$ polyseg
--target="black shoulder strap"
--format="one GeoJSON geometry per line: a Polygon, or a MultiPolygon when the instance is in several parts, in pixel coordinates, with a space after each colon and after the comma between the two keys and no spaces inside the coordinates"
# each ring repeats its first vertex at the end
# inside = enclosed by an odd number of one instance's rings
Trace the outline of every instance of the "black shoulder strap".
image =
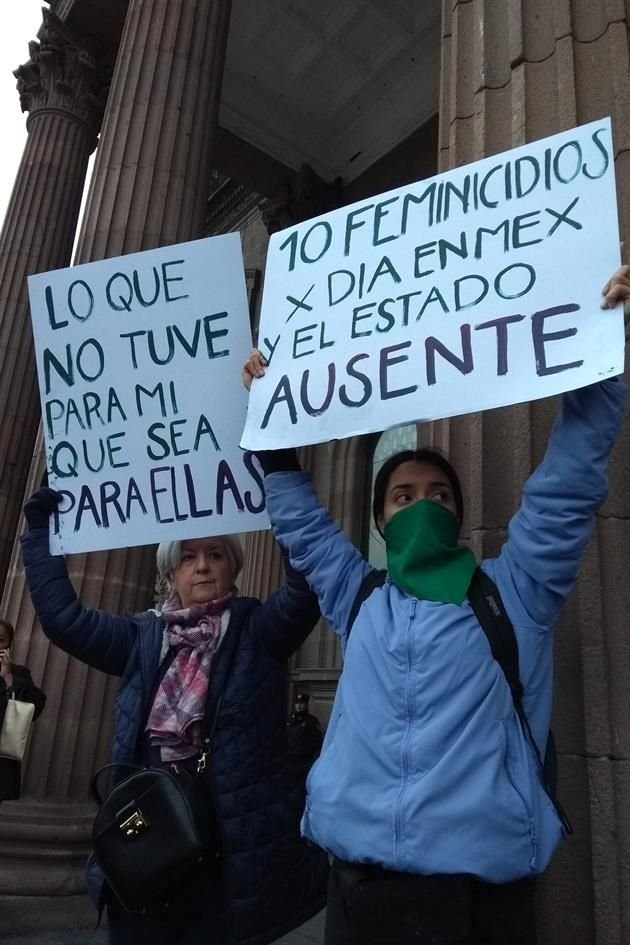
{"type": "Polygon", "coordinates": [[[372,569],[368,573],[364,578],[354,599],[348,619],[346,632],[348,637],[349,636],[362,605],[377,587],[381,587],[385,582],[387,574],[386,570],[372,569]]]}
{"type": "Polygon", "coordinates": [[[505,676],[511,691],[514,703],[519,714],[522,706],[523,689],[520,677],[518,645],[512,624],[506,612],[498,590],[493,581],[481,568],[476,568],[468,590],[468,598],[474,613],[488,640],[493,657],[499,664],[505,676]]]}
{"type": "MultiPolygon", "coordinates": [[[[553,785],[555,781],[553,775],[550,777],[536,744],[523,704],[523,696],[524,692],[520,677],[518,645],[512,624],[506,612],[498,589],[493,581],[481,568],[476,568],[468,592],[468,598],[476,617],[488,640],[493,657],[501,667],[510,688],[515,708],[525,735],[533,750],[539,769],[543,785],[567,833],[572,834],[574,829],[557,797],[553,785]]],[[[550,731],[548,737],[553,742],[553,737],[550,731]]],[[[551,751],[551,756],[555,759],[555,751],[551,751]]]]}

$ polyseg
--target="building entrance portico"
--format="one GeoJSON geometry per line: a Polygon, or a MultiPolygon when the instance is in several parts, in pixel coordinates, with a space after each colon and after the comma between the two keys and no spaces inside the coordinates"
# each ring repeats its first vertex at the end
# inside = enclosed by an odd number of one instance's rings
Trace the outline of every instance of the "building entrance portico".
{"type": "MultiPolygon", "coordinates": [[[[0,912],[12,930],[27,924],[32,909],[47,908],[54,924],[72,909],[83,910],[83,863],[89,847],[93,807],[87,791],[91,775],[107,758],[116,681],[75,662],[48,643],[36,622],[25,585],[18,546],[23,498],[39,485],[43,469],[39,407],[25,282],[27,274],[70,265],[89,154],[97,148],[73,262],[81,263],[234,230],[241,231],[253,330],[257,329],[268,234],[329,210],[609,114],[613,121],[622,233],[630,240],[630,132],[629,3],[611,0],[298,0],[49,0],[38,37],[24,37],[25,62],[16,72],[20,105],[27,114],[28,139],[0,239],[0,573],[3,590],[0,612],[17,626],[16,653],[48,695],[48,706],[37,724],[24,769],[24,797],[0,807],[0,912]]],[[[630,440],[625,429],[614,458],[609,499],[602,510],[577,589],[561,621],[556,654],[557,694],[554,725],[559,748],[561,796],[577,829],[574,839],[563,845],[539,891],[542,945],[625,945],[630,939],[627,863],[630,856],[630,648],[627,644],[630,591],[625,577],[630,556],[630,503],[627,486],[630,440]]],[[[555,406],[541,402],[404,429],[404,439],[445,449],[463,476],[467,513],[465,535],[478,555],[496,553],[526,477],[542,454],[555,406]]],[[[357,437],[300,450],[324,503],[354,542],[378,555],[370,528],[369,499],[374,466],[384,459],[386,439],[357,437]]],[[[69,558],[70,576],[84,604],[116,612],[145,609],[154,600],[154,548],[130,548],[69,558]]],[[[310,707],[325,724],[342,664],[338,641],[322,622],[293,659],[291,685],[310,694],[310,707]]],[[[267,532],[245,536],[244,592],[265,597],[280,581],[280,555],[267,532]]]]}

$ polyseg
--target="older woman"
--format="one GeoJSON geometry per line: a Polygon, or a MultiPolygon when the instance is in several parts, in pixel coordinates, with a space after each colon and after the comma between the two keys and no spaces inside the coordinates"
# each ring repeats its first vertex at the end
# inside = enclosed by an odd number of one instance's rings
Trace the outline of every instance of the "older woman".
{"type": "Polygon", "coordinates": [[[128,914],[107,888],[93,863],[87,872],[93,898],[107,907],[110,945],[238,945],[265,945],[314,914],[323,904],[327,862],[320,852],[299,838],[298,826],[305,790],[286,760],[285,702],[287,658],[299,647],[320,617],[317,602],[303,578],[286,563],[286,583],[264,603],[237,595],[234,584],[243,563],[239,542],[228,536],[164,543],[158,547],[157,566],[169,583],[170,595],[161,610],[122,617],[83,607],[70,582],[63,557],[51,557],[48,548],[48,518],[60,499],[59,493],[43,487],[25,505],[28,530],[21,541],[30,593],[44,632],[58,647],[99,670],[122,678],[117,698],[112,760],[159,766],[171,764],[196,768],[201,749],[201,724],[206,701],[222,697],[210,755],[203,777],[209,807],[214,807],[221,838],[221,858],[216,860],[143,914],[128,914]]]}

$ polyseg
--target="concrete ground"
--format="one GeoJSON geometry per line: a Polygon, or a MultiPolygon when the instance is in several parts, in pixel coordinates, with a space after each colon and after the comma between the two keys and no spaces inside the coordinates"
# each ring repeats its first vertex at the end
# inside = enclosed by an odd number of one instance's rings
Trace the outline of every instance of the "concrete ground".
{"type": "MultiPolygon", "coordinates": [[[[70,930],[44,931],[16,934],[6,934],[0,923],[0,945],[107,945],[107,934],[105,928],[70,930]]],[[[320,945],[323,940],[324,912],[280,940],[274,945],[320,945]]]]}

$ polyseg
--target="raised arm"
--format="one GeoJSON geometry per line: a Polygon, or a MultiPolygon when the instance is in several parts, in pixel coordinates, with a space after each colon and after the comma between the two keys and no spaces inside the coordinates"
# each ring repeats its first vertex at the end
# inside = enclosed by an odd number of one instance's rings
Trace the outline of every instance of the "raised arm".
{"type": "Polygon", "coordinates": [[[27,582],[34,607],[44,632],[55,645],[82,661],[108,674],[121,675],[125,667],[137,628],[131,617],[113,615],[94,609],[85,608],[79,600],[69,579],[64,557],[52,556],[49,551],[48,517],[57,504],[57,493],[49,489],[39,489],[24,507],[29,529],[21,538],[22,552],[27,582]]]}
{"type": "Polygon", "coordinates": [[[316,596],[311,590],[304,576],[294,569],[289,562],[287,554],[283,551],[283,562],[285,574],[285,583],[278,589],[254,612],[253,617],[265,646],[273,655],[280,659],[286,659],[297,650],[314,628],[320,616],[319,604],[316,596]]]}
{"type": "Polygon", "coordinates": [[[559,414],[554,425],[544,460],[525,485],[519,510],[510,522],[507,541],[492,568],[498,584],[507,582],[513,585],[525,611],[535,624],[547,627],[554,624],[576,581],[581,556],[592,531],[596,511],[606,496],[608,459],[622,420],[626,389],[621,381],[609,380],[563,395],[559,414]]]}
{"type": "MultiPolygon", "coordinates": [[[[563,395],[559,414],[554,425],[544,460],[525,485],[520,509],[510,523],[507,541],[498,559],[490,564],[490,569],[498,582],[512,583],[525,611],[536,624],[546,626],[554,624],[576,581],[581,556],[592,531],[595,513],[607,494],[609,454],[617,436],[623,416],[626,387],[615,378],[563,395]]],[[[602,309],[608,309],[623,301],[625,311],[627,344],[630,313],[630,266],[624,265],[617,270],[602,289],[602,309]]]]}
{"type": "MultiPolygon", "coordinates": [[[[353,602],[363,579],[371,568],[320,504],[307,474],[301,471],[295,450],[264,451],[258,454],[265,476],[265,488],[268,512],[276,538],[287,552],[292,566],[305,577],[318,599],[322,614],[342,638],[346,637],[348,619],[353,602]]],[[[253,380],[263,376],[266,362],[261,353],[254,348],[243,366],[242,377],[245,387],[249,389],[253,380]]]]}
{"type": "Polygon", "coordinates": [[[319,503],[308,474],[300,471],[273,472],[265,478],[268,513],[277,539],[288,552],[291,563],[296,570],[303,574],[319,600],[322,614],[340,636],[345,637],[350,609],[363,579],[370,567],[325,509],[319,503]]]}

